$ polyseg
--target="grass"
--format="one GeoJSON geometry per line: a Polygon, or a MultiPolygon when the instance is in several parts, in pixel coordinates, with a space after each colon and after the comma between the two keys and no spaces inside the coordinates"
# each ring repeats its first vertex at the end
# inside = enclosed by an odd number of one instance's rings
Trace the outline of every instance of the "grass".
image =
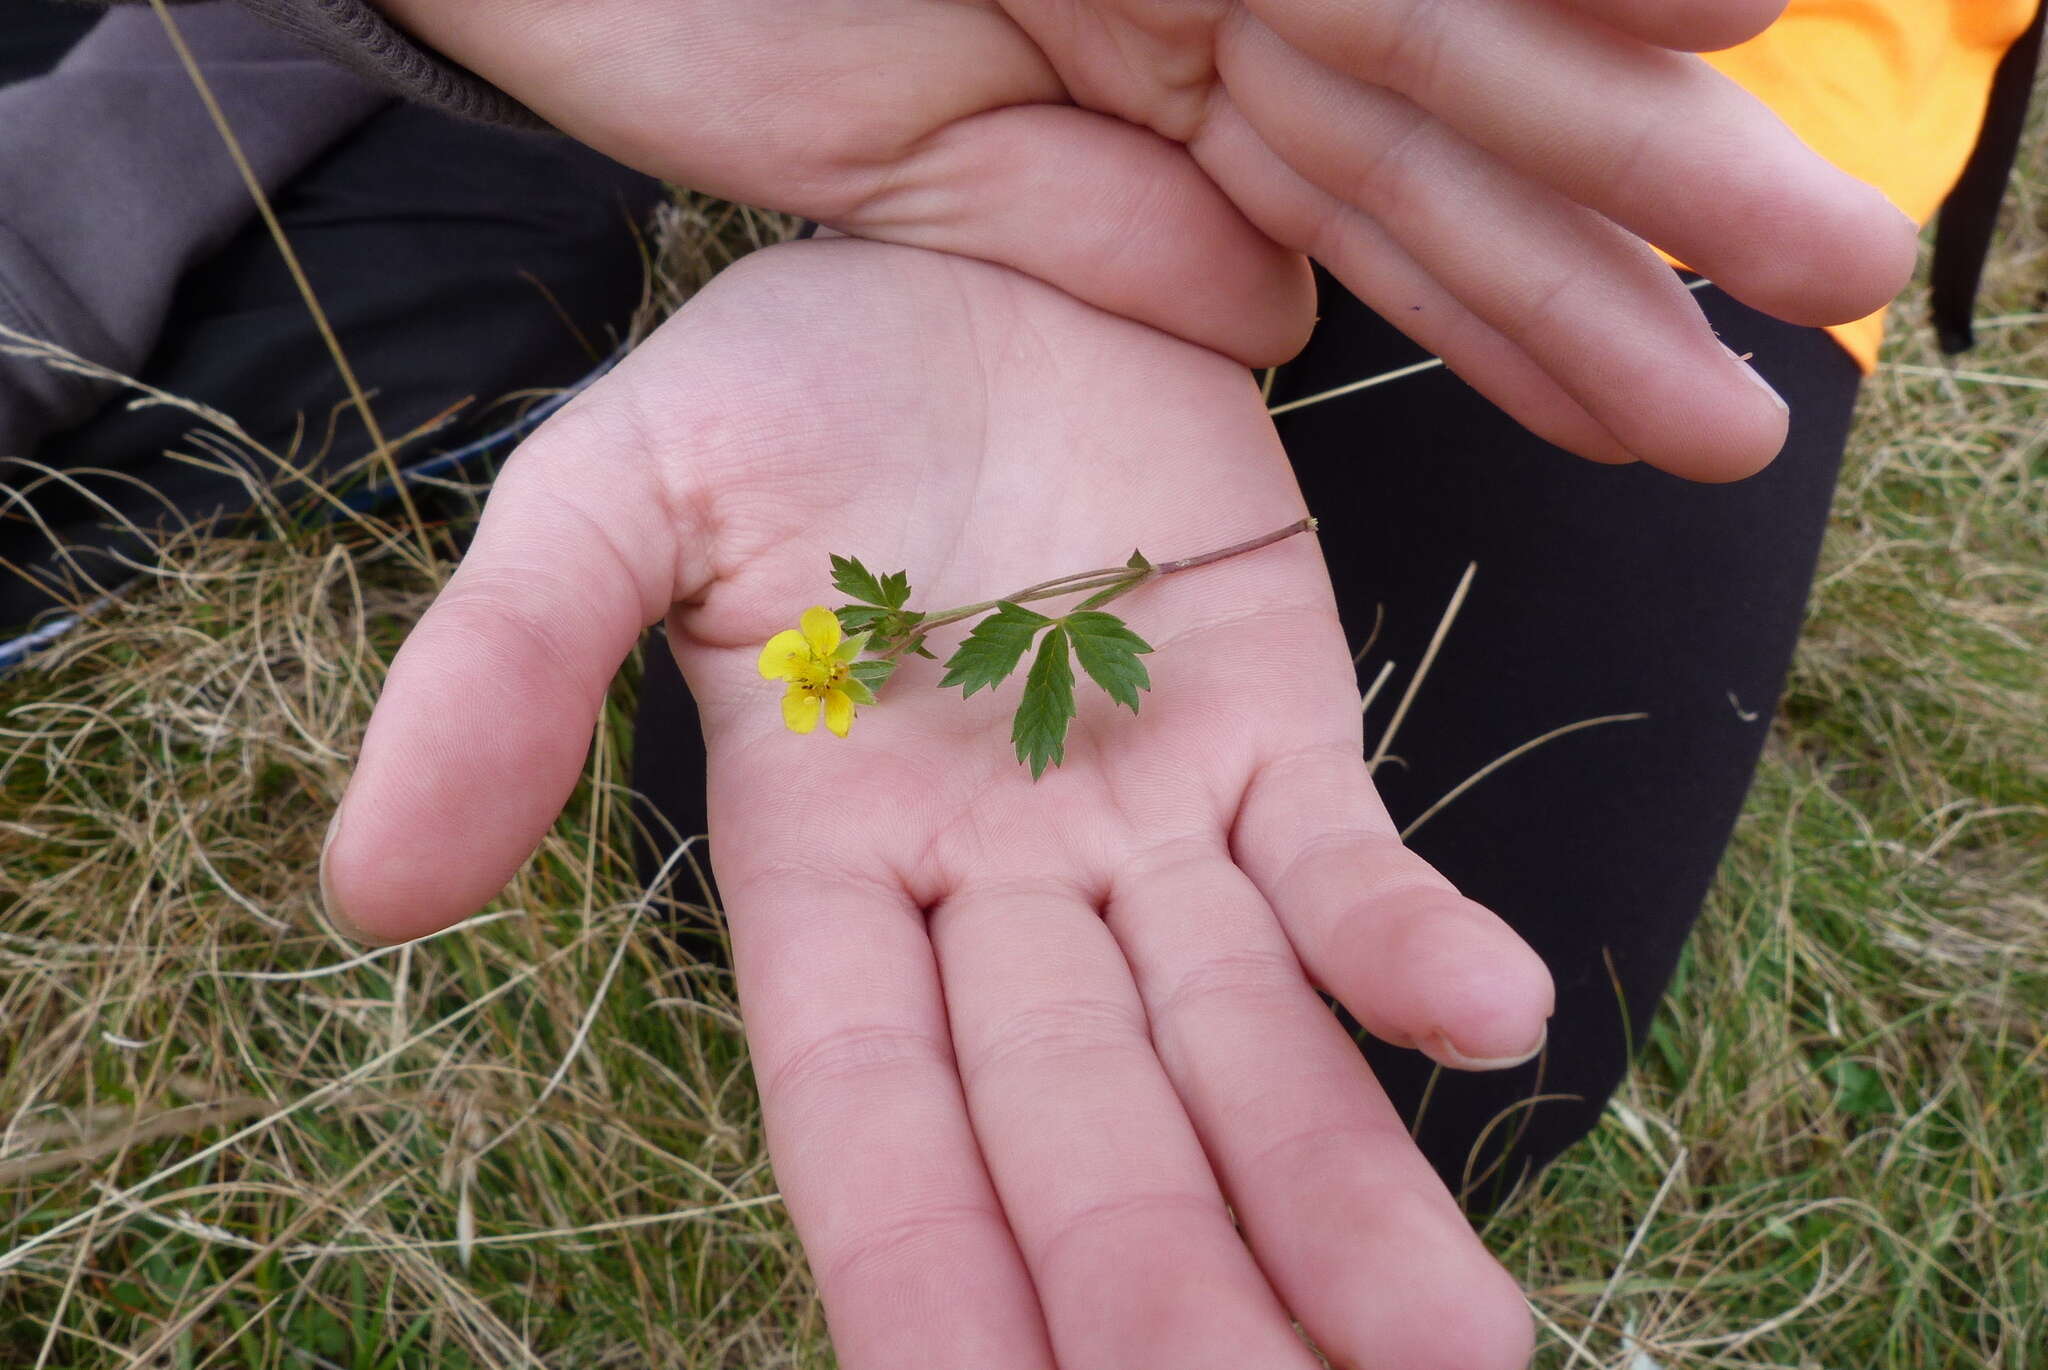
{"type": "MultiPolygon", "coordinates": [[[[420,947],[365,954],[323,933],[313,907],[317,847],[387,661],[437,580],[410,560],[416,542],[362,519],[326,523],[269,502],[264,540],[171,536],[164,570],[0,686],[0,1254],[0,1365],[820,1367],[831,1358],[799,1248],[776,1202],[727,972],[680,954],[631,878],[623,776],[632,679],[615,689],[584,785],[541,853],[483,920],[420,947]]],[[[2048,666],[2048,395],[2021,386],[1945,379],[1910,300],[1866,395],[1805,643],[1759,782],[1704,923],[1632,1077],[1599,1130],[1487,1225],[1488,1240],[1529,1291],[1544,1330],[1543,1366],[2029,1367],[2048,1339],[2048,666]]],[[[2023,379],[2048,375],[2048,240],[2040,222],[2048,149],[2035,137],[1981,313],[1992,321],[1971,370],[2023,379]]],[[[671,221],[663,293],[686,294],[727,242],[776,232],[744,215],[710,223],[701,205],[671,221]]],[[[442,489],[427,541],[449,558],[473,497],[442,489]]]]}

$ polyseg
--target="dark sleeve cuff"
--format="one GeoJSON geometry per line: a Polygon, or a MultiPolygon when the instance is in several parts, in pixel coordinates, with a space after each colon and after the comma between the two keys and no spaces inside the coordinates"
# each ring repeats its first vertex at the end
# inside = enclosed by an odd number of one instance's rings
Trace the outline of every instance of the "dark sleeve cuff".
{"type": "Polygon", "coordinates": [[[292,36],[331,61],[408,100],[475,121],[531,129],[549,128],[539,116],[482,78],[414,41],[380,14],[368,0],[234,0],[246,11],[292,36]]]}

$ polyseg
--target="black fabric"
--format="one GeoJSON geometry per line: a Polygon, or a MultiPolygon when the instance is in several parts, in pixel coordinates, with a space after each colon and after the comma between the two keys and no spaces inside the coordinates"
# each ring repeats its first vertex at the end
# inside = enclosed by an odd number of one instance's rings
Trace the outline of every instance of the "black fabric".
{"type": "MultiPolygon", "coordinates": [[[[474,400],[460,420],[406,451],[408,461],[467,440],[510,417],[493,403],[509,393],[571,385],[614,349],[641,298],[645,270],[636,229],[662,195],[660,185],[564,138],[482,126],[416,107],[396,106],[374,118],[295,180],[275,200],[276,209],[389,438],[395,439],[466,397],[474,400]]],[[[182,281],[161,341],[140,376],[148,385],[219,409],[280,454],[304,423],[303,457],[322,447],[333,415],[334,438],[318,468],[324,479],[360,466],[371,445],[279,253],[255,218],[229,246],[182,281]]],[[[246,507],[246,494],[236,478],[165,456],[166,449],[195,450],[184,436],[200,422],[180,409],[115,407],[40,446],[32,460],[63,470],[113,507],[113,514],[24,464],[0,460],[0,484],[33,489],[36,510],[77,553],[70,561],[21,513],[0,520],[0,576],[0,629],[127,577],[124,559],[145,555],[144,541],[119,529],[124,518],[149,528],[205,520],[246,507]]],[[[17,51],[10,29],[0,51],[17,51]]]]}
{"type": "Polygon", "coordinates": [[[1941,348],[1952,355],[1974,346],[1972,314],[1975,298],[2025,122],[2041,50],[2047,6],[2037,5],[2031,22],[2007,52],[1995,72],[1984,122],[1969,160],[1939,211],[1930,271],[1930,310],[1941,348]]]}
{"type": "Polygon", "coordinates": [[[85,34],[100,17],[98,12],[78,5],[51,3],[47,0],[9,0],[4,28],[0,28],[0,86],[39,75],[54,68],[67,50],[85,34]]]}
{"type": "MultiPolygon", "coordinates": [[[[1469,894],[1499,912],[1547,959],[1559,991],[1547,1054],[1539,1064],[1491,1075],[1440,1074],[1417,1137],[1454,1190],[1462,1188],[1474,1140],[1501,1113],[1540,1091],[1579,1098],[1528,1107],[1524,1132],[1507,1123],[1472,1173],[1494,1172],[1469,1198],[1481,1207],[1527,1166],[1546,1162],[1591,1127],[1646,1029],[1739,814],[1799,630],[1860,379],[1853,361],[1824,333],[1772,320],[1709,288],[1699,298],[1716,330],[1789,400],[1793,422],[1786,450],[1763,474],[1729,486],[1695,486],[1646,467],[1605,467],[1577,460],[1539,443],[1441,369],[1280,418],[1312,511],[1325,520],[1323,542],[1350,630],[1361,639],[1383,607],[1379,638],[1360,666],[1366,682],[1390,659],[1397,668],[1366,718],[1368,739],[1380,736],[1469,562],[1478,568],[1466,599],[1376,781],[1397,823],[1404,826],[1492,760],[1561,726],[1614,714],[1649,714],[1566,735],[1506,764],[1425,823],[1411,843],[1469,894]]],[[[1325,281],[1323,320],[1307,354],[1282,374],[1278,403],[1417,360],[1421,354],[1361,304],[1325,281]]],[[[1405,1115],[1413,1116],[1433,1073],[1420,1055],[1370,1043],[1367,1055],[1405,1115]]]]}
{"type": "MultiPolygon", "coordinates": [[[[1359,647],[1379,619],[1377,642],[1361,663],[1361,689],[1389,659],[1397,666],[1367,719],[1369,739],[1382,733],[1469,561],[1479,566],[1471,591],[1377,779],[1396,821],[1404,825],[1493,759],[1555,728],[1604,715],[1644,712],[1651,717],[1572,733],[1506,765],[1427,821],[1413,844],[1471,895],[1498,911],[1547,959],[1559,992],[1543,1067],[1437,1078],[1419,1054],[1367,1042],[1367,1055],[1406,1117],[1431,1090],[1418,1139],[1454,1191],[1465,1188],[1468,1158],[1491,1121],[1540,1091],[1576,1095],[1510,1115],[1476,1165],[1467,1201],[1481,1208],[1591,1128],[1643,1033],[1699,909],[1744,798],[1797,635],[1860,378],[1853,361],[1823,333],[1773,321],[1710,289],[1700,299],[1722,336],[1789,399],[1794,421],[1787,451],[1763,474],[1733,486],[1695,486],[1648,468],[1595,466],[1542,444],[1441,369],[1286,414],[1278,421],[1321,532],[1348,629],[1359,647]]],[[[644,824],[663,836],[704,832],[703,751],[689,697],[658,635],[649,642],[634,756],[644,824]]],[[[1325,277],[1322,320],[1307,351],[1278,378],[1276,405],[1415,362],[1422,352],[1325,277]]]]}

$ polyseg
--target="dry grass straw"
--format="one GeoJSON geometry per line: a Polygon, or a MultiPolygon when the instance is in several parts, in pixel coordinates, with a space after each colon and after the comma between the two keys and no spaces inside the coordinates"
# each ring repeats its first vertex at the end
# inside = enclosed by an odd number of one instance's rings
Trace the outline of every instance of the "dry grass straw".
{"type": "MultiPolygon", "coordinates": [[[[830,1363],[808,1279],[770,1180],[731,990],[708,914],[651,905],[631,878],[623,775],[631,673],[600,725],[588,779],[540,854],[489,913],[425,945],[366,953],[327,934],[314,911],[316,849],[388,660],[434,587],[407,537],[371,517],[317,521],[258,490],[257,539],[171,530],[134,591],[81,606],[79,629],[0,685],[0,1320],[0,1362],[30,1366],[762,1366],[830,1363]]],[[[1922,337],[1918,300],[1904,306],[1890,365],[1870,386],[1805,650],[1763,776],[1709,917],[1630,1083],[1599,1132],[1489,1224],[1488,1238],[1528,1287],[1546,1334],[1543,1363],[1626,1367],[2039,1365],[2044,1302],[2048,1024],[2048,415],[2031,384],[1951,379],[1922,337]]],[[[1987,298],[1988,342],[1972,371],[2025,383],[2048,373],[2042,140],[2035,138],[1987,298]]],[[[686,200],[669,212],[653,275],[662,304],[789,226],[733,208],[686,200]]],[[[250,445],[228,419],[194,411],[193,458],[250,445]]],[[[439,492],[443,519],[467,517],[460,488],[439,492]]],[[[453,551],[446,522],[429,527],[437,557],[453,551]]],[[[281,470],[295,454],[244,453],[281,470]]]]}
{"type": "MultiPolygon", "coordinates": [[[[123,594],[82,585],[78,627],[0,685],[0,1131],[0,1361],[11,1365],[176,1364],[772,1364],[818,1351],[823,1334],[769,1180],[726,971],[677,947],[716,936],[702,912],[650,907],[628,869],[622,775],[625,685],[570,813],[494,911],[425,946],[366,953],[331,936],[316,914],[313,878],[319,842],[391,653],[434,589],[409,540],[372,517],[313,520],[256,482],[255,538],[148,529],[158,556],[123,594]]],[[[670,212],[658,286],[685,292],[721,254],[781,234],[780,223],[721,207],[685,204],[670,212]]],[[[228,418],[193,408],[192,459],[233,449],[249,468],[290,472],[294,456],[260,451],[228,418]]]]}

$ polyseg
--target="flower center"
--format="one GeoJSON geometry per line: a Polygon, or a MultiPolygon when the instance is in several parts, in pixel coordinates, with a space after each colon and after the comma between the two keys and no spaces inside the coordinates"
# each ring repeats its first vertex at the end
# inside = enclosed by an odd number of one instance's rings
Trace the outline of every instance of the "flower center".
{"type": "Polygon", "coordinates": [[[849,673],[847,665],[834,659],[814,659],[799,668],[799,676],[795,683],[806,693],[821,698],[847,677],[849,673]]]}

